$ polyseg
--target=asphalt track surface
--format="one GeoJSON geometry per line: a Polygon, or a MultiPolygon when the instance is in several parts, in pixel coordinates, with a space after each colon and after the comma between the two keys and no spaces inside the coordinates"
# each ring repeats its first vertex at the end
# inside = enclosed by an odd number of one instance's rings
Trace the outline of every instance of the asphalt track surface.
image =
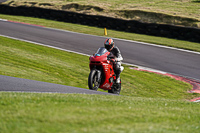
{"type": "Polygon", "coordinates": [[[0,91],[19,92],[27,92],[44,93],[73,93],[90,94],[95,94],[110,95],[114,95],[106,92],[94,91],[91,90],[74,87],[62,85],[50,83],[37,81],[25,79],[12,77],[0,75],[0,91]]]}
{"type": "MultiPolygon", "coordinates": [[[[200,79],[200,54],[193,53],[181,51],[179,50],[160,47],[153,45],[148,45],[141,43],[137,42],[127,41],[116,39],[114,39],[115,43],[120,49],[125,62],[128,63],[155,69],[171,73],[173,73],[198,79],[200,79]]],[[[42,27],[23,24],[19,23],[15,23],[6,21],[0,21],[0,34],[13,37],[27,40],[40,43],[57,47],[61,48],[91,55],[100,47],[102,47],[104,42],[106,38],[105,37],[101,37],[82,34],[53,29],[42,27]]]]}
{"type": "MultiPolygon", "coordinates": [[[[120,49],[125,63],[133,64],[150,68],[180,75],[190,77],[197,79],[200,79],[200,54],[192,52],[187,52],[180,50],[163,47],[159,47],[155,45],[148,44],[137,42],[118,39],[114,39],[115,43],[120,49]]],[[[104,37],[93,36],[89,35],[76,33],[60,30],[25,24],[9,22],[10,21],[0,21],[0,34],[16,38],[22,39],[39,43],[56,47],[86,54],[91,55],[100,47],[102,47],[104,42],[106,38],[104,37]]]]}
{"type": "Polygon", "coordinates": [[[0,0],[0,3],[2,3],[8,0],[0,0]]]}

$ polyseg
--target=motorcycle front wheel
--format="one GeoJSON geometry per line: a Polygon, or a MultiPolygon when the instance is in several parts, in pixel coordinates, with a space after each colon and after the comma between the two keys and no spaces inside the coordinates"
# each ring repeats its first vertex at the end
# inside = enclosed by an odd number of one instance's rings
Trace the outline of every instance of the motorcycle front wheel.
{"type": "Polygon", "coordinates": [[[90,90],[94,90],[97,91],[100,85],[99,81],[98,83],[97,75],[97,71],[95,70],[91,70],[91,71],[88,78],[88,85],[90,90]]]}

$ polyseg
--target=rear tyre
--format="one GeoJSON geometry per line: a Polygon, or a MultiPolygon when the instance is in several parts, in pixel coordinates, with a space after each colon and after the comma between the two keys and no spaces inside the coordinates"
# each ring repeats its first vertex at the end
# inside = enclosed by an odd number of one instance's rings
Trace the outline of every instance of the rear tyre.
{"type": "Polygon", "coordinates": [[[98,82],[97,75],[97,71],[96,70],[92,70],[89,75],[88,80],[88,85],[90,90],[94,90],[97,91],[99,87],[100,83],[98,82]]]}
{"type": "Polygon", "coordinates": [[[117,84],[115,83],[112,87],[112,89],[107,91],[109,92],[107,93],[111,93],[119,95],[121,90],[121,83],[117,84]]]}

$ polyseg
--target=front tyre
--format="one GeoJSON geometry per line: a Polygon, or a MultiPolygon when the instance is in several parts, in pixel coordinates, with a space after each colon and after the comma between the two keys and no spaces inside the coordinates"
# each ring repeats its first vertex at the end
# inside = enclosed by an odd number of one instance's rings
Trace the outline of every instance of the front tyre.
{"type": "Polygon", "coordinates": [[[99,89],[100,83],[98,82],[97,71],[95,70],[91,70],[91,71],[88,78],[88,85],[90,90],[93,90],[97,91],[98,87],[99,89]]]}

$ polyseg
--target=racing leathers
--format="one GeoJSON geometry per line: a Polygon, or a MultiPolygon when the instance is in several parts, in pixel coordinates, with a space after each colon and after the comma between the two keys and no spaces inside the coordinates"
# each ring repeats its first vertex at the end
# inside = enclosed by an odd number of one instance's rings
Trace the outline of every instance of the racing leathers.
{"type": "Polygon", "coordinates": [[[108,58],[113,58],[112,61],[113,61],[113,65],[114,71],[116,75],[116,83],[120,83],[120,74],[123,70],[124,68],[125,67],[121,66],[121,62],[123,59],[119,49],[117,46],[114,46],[110,52],[110,55],[109,53],[108,58]]]}

